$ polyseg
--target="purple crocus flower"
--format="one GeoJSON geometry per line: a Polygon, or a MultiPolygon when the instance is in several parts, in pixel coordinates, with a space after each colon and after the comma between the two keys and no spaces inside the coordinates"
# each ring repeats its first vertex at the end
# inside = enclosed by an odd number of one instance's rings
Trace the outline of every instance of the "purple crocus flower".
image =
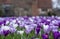
{"type": "Polygon", "coordinates": [[[60,27],[60,22],[58,23],[59,25],[59,29],[60,27]]]}
{"type": "Polygon", "coordinates": [[[0,22],[0,25],[4,24],[2,25],[8,25],[9,21],[9,20],[6,19],[0,22]]]}
{"type": "Polygon", "coordinates": [[[3,30],[3,35],[6,36],[11,32],[8,30],[7,31],[3,30]]]}
{"type": "Polygon", "coordinates": [[[53,35],[54,39],[58,39],[59,37],[59,32],[53,32],[53,35]]]}
{"type": "Polygon", "coordinates": [[[49,25],[51,23],[47,21],[46,20],[45,25],[49,25]]]}
{"type": "Polygon", "coordinates": [[[47,34],[42,34],[42,39],[49,39],[49,35],[46,33],[47,34]]]}
{"type": "Polygon", "coordinates": [[[38,35],[40,31],[41,26],[39,25],[38,24],[35,30],[35,34],[38,35]]]}
{"type": "Polygon", "coordinates": [[[0,22],[0,25],[4,24],[2,23],[4,22],[0,22]]]}
{"type": "Polygon", "coordinates": [[[22,17],[25,19],[28,19],[28,17],[26,16],[22,17]]]}
{"type": "Polygon", "coordinates": [[[60,32],[59,30],[59,35],[58,39],[60,39],[60,32]]]}
{"type": "Polygon", "coordinates": [[[4,25],[6,25],[6,20],[3,21],[4,25]]]}
{"type": "Polygon", "coordinates": [[[49,25],[51,21],[51,19],[46,19],[45,25],[49,25]]]}

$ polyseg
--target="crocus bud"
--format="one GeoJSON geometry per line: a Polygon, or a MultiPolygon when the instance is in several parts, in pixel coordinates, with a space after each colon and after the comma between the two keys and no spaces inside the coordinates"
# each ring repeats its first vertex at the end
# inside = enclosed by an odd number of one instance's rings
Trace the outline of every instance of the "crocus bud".
{"type": "Polygon", "coordinates": [[[38,35],[40,31],[40,26],[38,25],[35,30],[35,33],[38,35]]]}

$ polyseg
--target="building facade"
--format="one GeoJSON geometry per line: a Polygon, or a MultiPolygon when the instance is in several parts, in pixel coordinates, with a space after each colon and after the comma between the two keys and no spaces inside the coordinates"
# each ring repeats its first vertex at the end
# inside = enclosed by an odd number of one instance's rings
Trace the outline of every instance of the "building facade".
{"type": "MultiPolygon", "coordinates": [[[[9,7],[10,9],[10,11],[9,11],[11,14],[12,16],[12,13],[16,13],[13,15],[19,16],[30,15],[34,15],[34,16],[42,14],[46,14],[47,12],[52,10],[52,6],[51,2],[52,4],[51,0],[0,0],[0,5],[2,5],[4,11],[4,8],[9,7]],[[15,12],[10,12],[13,11],[15,12]]],[[[7,13],[7,12],[6,11],[6,13],[7,13]]],[[[8,12],[8,14],[9,14],[9,13],[8,12]]]]}

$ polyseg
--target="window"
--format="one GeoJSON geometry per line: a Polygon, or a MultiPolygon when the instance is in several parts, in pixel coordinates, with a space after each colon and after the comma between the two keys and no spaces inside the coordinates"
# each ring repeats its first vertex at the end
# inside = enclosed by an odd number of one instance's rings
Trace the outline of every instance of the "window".
{"type": "Polygon", "coordinates": [[[45,8],[43,8],[42,11],[47,11],[47,9],[45,8]]]}
{"type": "Polygon", "coordinates": [[[5,16],[14,16],[14,14],[12,13],[14,13],[12,5],[7,4],[3,4],[2,7],[3,7],[4,15],[5,16]]]}
{"type": "Polygon", "coordinates": [[[46,8],[42,8],[44,9],[40,8],[39,10],[39,14],[46,14],[47,10],[46,8]]]}

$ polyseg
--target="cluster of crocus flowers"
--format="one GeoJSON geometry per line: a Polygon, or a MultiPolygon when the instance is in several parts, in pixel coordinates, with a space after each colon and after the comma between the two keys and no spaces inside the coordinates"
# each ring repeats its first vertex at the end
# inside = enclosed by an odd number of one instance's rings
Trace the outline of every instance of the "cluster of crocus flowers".
{"type": "MultiPolygon", "coordinates": [[[[60,17],[56,16],[49,17],[35,16],[29,17],[26,16],[22,17],[5,17],[0,19],[1,20],[0,23],[0,35],[8,36],[6,35],[17,32],[17,34],[21,34],[25,33],[29,35],[31,32],[32,31],[34,31],[36,36],[39,36],[39,34],[41,31],[42,30],[43,30],[43,34],[41,34],[42,38],[45,39],[49,39],[49,35],[51,31],[52,32],[54,39],[55,39],[59,38],[60,34],[60,33],[58,29],[60,28],[60,17]],[[18,30],[17,27],[22,28],[24,29],[22,30],[18,30]]],[[[32,35],[32,37],[33,37],[33,36],[32,35]]]]}
{"type": "Polygon", "coordinates": [[[9,26],[1,26],[0,31],[0,35],[2,35],[7,36],[7,35],[15,32],[17,30],[13,28],[12,28],[9,26]]]}

